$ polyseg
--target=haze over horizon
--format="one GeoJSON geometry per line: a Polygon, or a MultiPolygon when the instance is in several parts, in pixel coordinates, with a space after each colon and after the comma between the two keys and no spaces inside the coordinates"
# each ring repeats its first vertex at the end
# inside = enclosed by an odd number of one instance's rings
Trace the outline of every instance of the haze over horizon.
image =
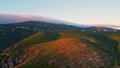
{"type": "Polygon", "coordinates": [[[120,13],[119,15],[120,10],[119,5],[120,7],[120,1],[118,0],[83,0],[85,1],[81,0],[69,0],[71,1],[65,0],[53,0],[49,1],[43,0],[45,1],[41,0],[21,0],[17,1],[15,0],[11,1],[9,0],[5,0],[0,2],[0,8],[3,8],[1,9],[0,10],[0,14],[19,14],[25,16],[33,15],[38,16],[43,16],[61,20],[68,21],[79,24],[94,25],[106,26],[106,25],[115,27],[116,28],[120,28],[120,13]]]}

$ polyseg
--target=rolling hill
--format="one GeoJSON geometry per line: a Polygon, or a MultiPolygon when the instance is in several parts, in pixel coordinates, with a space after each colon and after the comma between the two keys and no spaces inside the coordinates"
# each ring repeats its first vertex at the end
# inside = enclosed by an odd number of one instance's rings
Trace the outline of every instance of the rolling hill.
{"type": "Polygon", "coordinates": [[[55,24],[46,22],[34,21],[26,21],[24,22],[8,24],[1,24],[0,27],[0,61],[1,63],[0,68],[80,68],[78,67],[85,68],[112,68],[116,67],[116,68],[120,66],[120,58],[119,60],[120,54],[120,31],[115,29],[99,27],[87,27],[87,28],[71,26],[72,25],[59,24],[55,24]]]}
{"type": "Polygon", "coordinates": [[[79,30],[80,28],[72,26],[70,26],[62,24],[61,25],[59,24],[53,24],[44,22],[32,21],[27,21],[25,22],[18,23],[8,24],[1,24],[0,27],[0,46],[1,44],[0,49],[1,51],[5,49],[13,44],[15,44],[15,43],[20,41],[25,38],[31,35],[40,31],[65,31],[69,30],[67,31],[71,30],[69,31],[74,30],[79,30]]]}
{"type": "MultiPolygon", "coordinates": [[[[80,68],[78,67],[86,68],[90,67],[91,68],[100,68],[100,67],[104,68],[109,68],[118,67],[120,64],[119,53],[118,49],[119,43],[118,45],[118,40],[108,36],[106,32],[102,33],[103,32],[99,33],[90,32],[92,33],[87,32],[75,31],[68,31],[54,32],[49,31],[45,32],[39,32],[32,35],[13,45],[5,50],[3,51],[5,52],[1,53],[1,61],[3,68],[5,64],[8,63],[8,66],[13,66],[16,68],[55,68],[80,68]]],[[[116,34],[116,33],[111,33],[115,38],[116,34]]]]}

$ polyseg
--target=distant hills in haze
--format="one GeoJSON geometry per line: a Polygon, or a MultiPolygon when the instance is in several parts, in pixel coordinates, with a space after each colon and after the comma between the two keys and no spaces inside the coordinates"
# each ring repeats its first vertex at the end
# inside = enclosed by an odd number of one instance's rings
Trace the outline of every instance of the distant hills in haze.
{"type": "Polygon", "coordinates": [[[47,17],[43,16],[37,16],[22,14],[17,14],[19,15],[15,14],[0,14],[0,24],[6,24],[17,23],[29,21],[36,21],[50,23],[55,24],[59,24],[72,25],[78,27],[86,28],[87,27],[104,27],[116,29],[120,29],[120,26],[112,25],[107,24],[103,26],[99,25],[101,26],[97,25],[90,25],[78,24],[71,22],[60,20],[47,17]]]}
{"type": "Polygon", "coordinates": [[[43,16],[39,16],[25,15],[26,14],[21,15],[7,14],[0,14],[0,24],[5,24],[16,23],[28,21],[37,21],[49,23],[58,24],[62,24],[71,25],[79,27],[90,27],[88,25],[78,24],[77,24],[70,22],[59,20],[47,17],[43,16]]]}

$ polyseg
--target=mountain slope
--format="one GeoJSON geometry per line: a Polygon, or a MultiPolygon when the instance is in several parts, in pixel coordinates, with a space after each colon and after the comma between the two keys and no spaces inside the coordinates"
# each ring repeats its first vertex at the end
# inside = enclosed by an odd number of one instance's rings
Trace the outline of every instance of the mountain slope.
{"type": "Polygon", "coordinates": [[[118,43],[118,48],[120,54],[120,34],[110,34],[108,35],[107,33],[108,37],[110,37],[112,39],[116,40],[118,43]]]}
{"type": "Polygon", "coordinates": [[[80,30],[80,28],[72,26],[65,25],[55,24],[48,23],[44,22],[32,21],[28,21],[24,22],[11,24],[8,24],[0,25],[0,51],[4,50],[5,49],[13,44],[15,44],[15,43],[20,41],[29,36],[35,33],[39,32],[43,31],[41,32],[48,31],[69,31],[73,30],[71,31],[76,30],[80,30]]]}
{"type": "MultiPolygon", "coordinates": [[[[50,41],[54,40],[60,37],[59,36],[57,33],[53,32],[41,32],[37,33],[19,42],[8,48],[1,53],[0,54],[1,55],[0,58],[2,65],[0,66],[5,67],[4,64],[7,64],[5,63],[10,61],[8,60],[12,60],[10,62],[12,61],[12,63],[13,61],[15,66],[19,64],[21,61],[25,60],[35,54],[33,53],[37,53],[35,52],[37,51],[29,48],[33,46],[32,45],[39,43],[50,41]]],[[[11,64],[8,65],[10,66],[11,64]]]]}
{"type": "Polygon", "coordinates": [[[22,68],[30,67],[31,68],[35,67],[38,68],[53,68],[55,66],[57,68],[65,68],[67,67],[72,68],[85,67],[83,68],[92,67],[110,67],[111,64],[114,64],[112,63],[107,63],[114,60],[113,59],[109,54],[102,52],[99,51],[83,42],[80,41],[80,40],[72,38],[63,38],[65,39],[60,39],[55,41],[41,44],[35,45],[35,49],[38,49],[40,52],[38,56],[34,59],[29,62],[21,67],[22,68]],[[105,55],[106,55],[105,57],[101,57],[105,55]],[[109,57],[109,59],[105,59],[107,58],[109,57]]]}
{"type": "Polygon", "coordinates": [[[44,42],[47,42],[53,40],[57,40],[55,39],[59,38],[59,34],[55,32],[39,32],[35,34],[34,34],[31,36],[27,38],[26,38],[23,40],[17,43],[13,46],[10,47],[5,50],[8,50],[10,51],[13,52],[11,51],[16,52],[22,50],[25,48],[32,46],[32,45],[44,42]],[[9,50],[9,49],[10,49],[11,50],[9,50]],[[15,50],[12,50],[13,49],[15,50]]]}
{"type": "Polygon", "coordinates": [[[18,68],[35,68],[33,67],[40,68],[67,68],[65,67],[72,68],[77,68],[82,67],[86,68],[91,67],[89,68],[103,67],[112,68],[115,66],[119,66],[118,60],[119,61],[117,52],[117,47],[112,47],[114,46],[118,46],[114,43],[110,43],[106,44],[105,42],[109,42],[111,40],[111,42],[114,42],[114,40],[112,40],[106,37],[106,36],[95,33],[96,34],[92,33],[92,36],[90,33],[82,32],[68,31],[63,31],[61,32],[40,32],[33,35],[17,43],[11,47],[9,48],[3,53],[1,55],[2,66],[8,62],[10,63],[9,65],[10,67],[12,62],[12,64],[16,65],[13,67],[18,68]],[[105,41],[101,41],[105,39],[107,40],[105,41]],[[100,38],[103,37],[105,38],[100,38]],[[17,60],[14,59],[16,58],[17,60]],[[100,42],[102,43],[99,43],[100,42]],[[112,50],[114,51],[111,51],[112,50]]]}

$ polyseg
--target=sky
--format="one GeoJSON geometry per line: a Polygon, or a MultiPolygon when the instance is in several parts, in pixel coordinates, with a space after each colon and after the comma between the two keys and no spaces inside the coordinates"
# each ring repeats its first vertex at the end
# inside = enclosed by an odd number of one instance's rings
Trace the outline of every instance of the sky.
{"type": "Polygon", "coordinates": [[[111,25],[118,26],[119,28],[120,24],[120,0],[0,0],[0,13],[3,14],[25,14],[41,16],[45,16],[66,21],[74,22],[75,23],[79,24],[96,25],[111,25]]]}

